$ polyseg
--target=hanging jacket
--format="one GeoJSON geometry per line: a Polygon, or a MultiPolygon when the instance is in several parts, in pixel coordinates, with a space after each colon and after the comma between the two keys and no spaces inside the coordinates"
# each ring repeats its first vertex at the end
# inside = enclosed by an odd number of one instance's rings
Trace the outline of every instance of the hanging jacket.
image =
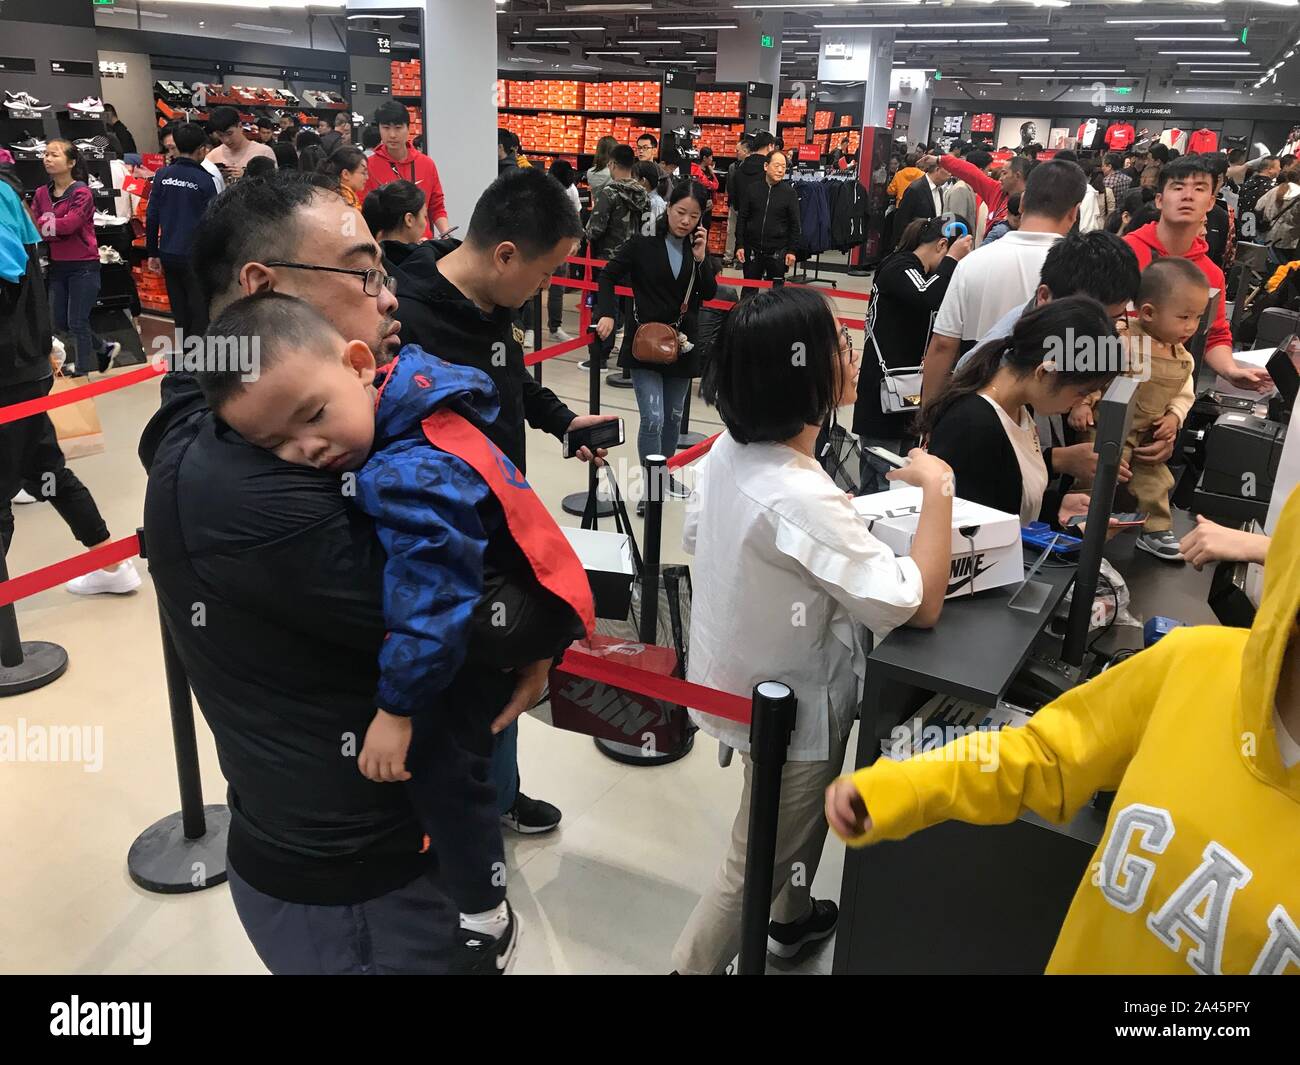
{"type": "Polygon", "coordinates": [[[857,179],[850,181],[829,182],[831,219],[829,247],[843,250],[861,244],[865,238],[865,231],[868,214],[868,205],[866,191],[857,179]]]}
{"type": "Polygon", "coordinates": [[[398,319],[403,340],[447,360],[483,371],[491,378],[498,391],[502,414],[483,430],[518,469],[526,470],[525,423],[561,438],[576,414],[548,389],[537,383],[524,366],[522,344],[512,328],[512,308],[497,308],[487,314],[439,273],[437,262],[461,243],[455,238],[410,245],[385,241],[384,251],[398,278],[398,319]]]}
{"type": "Polygon", "coordinates": [[[750,185],[742,192],[737,219],[737,243],[750,253],[793,252],[799,244],[801,233],[798,196],[791,181],[782,181],[774,185],[764,180],[761,185],[750,185]]]}
{"type": "Polygon", "coordinates": [[[587,226],[587,232],[592,258],[610,259],[627,240],[643,231],[650,208],[648,194],[640,182],[629,179],[610,182],[604,186],[596,197],[587,226]]]}
{"type": "Polygon", "coordinates": [[[1179,627],[1157,643],[1044,707],[1025,726],[966,736],[943,748],[902,761],[883,758],[852,776],[870,818],[869,832],[848,842],[854,846],[899,838],[948,819],[1004,825],[1029,810],[1060,825],[1067,822],[1100,790],[1116,792],[1101,840],[1081,880],[1059,933],[1047,971],[1057,973],[1278,974],[1300,970],[1300,762],[1287,768],[1275,701],[1300,602],[1300,492],[1293,492],[1282,510],[1264,568],[1264,592],[1251,629],[1216,626],[1179,627]]]}
{"type": "Polygon", "coordinates": [[[796,250],[805,256],[819,254],[831,246],[831,222],[830,187],[826,181],[799,181],[792,183],[798,199],[800,226],[800,240],[796,250]]]}
{"type": "MultiPolygon", "coordinates": [[[[543,538],[550,568],[562,573],[561,584],[590,606],[590,587],[572,549],[515,468],[483,435],[500,412],[495,389],[487,375],[470,367],[454,365],[407,344],[376,378],[374,451],[356,476],[356,506],[375,520],[376,533],[385,551],[384,609],[387,632],[380,650],[376,705],[401,716],[438,708],[437,699],[465,662],[475,631],[491,635],[491,625],[472,625],[489,574],[498,575],[503,567],[518,580],[522,577],[516,538],[523,533],[504,515],[504,506],[527,506],[528,535],[543,538]],[[506,475],[496,492],[469,454],[446,442],[444,423],[451,414],[451,439],[471,448],[476,438],[490,466],[506,475]]],[[[534,658],[550,657],[582,633],[561,623],[551,629],[550,645],[534,658]]],[[[520,663],[502,660],[483,663],[507,669],[520,663]]],[[[515,637],[533,645],[533,637],[516,631],[515,637]]],[[[494,651],[509,650],[494,639],[494,651]]]]}

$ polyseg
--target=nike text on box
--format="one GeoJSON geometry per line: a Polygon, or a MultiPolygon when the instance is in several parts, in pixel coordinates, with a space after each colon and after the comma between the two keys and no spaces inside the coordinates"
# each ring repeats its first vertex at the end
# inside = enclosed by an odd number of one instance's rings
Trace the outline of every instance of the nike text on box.
{"type": "MultiPolygon", "coordinates": [[[[953,501],[951,572],[946,599],[1020,582],[1025,574],[1021,547],[1019,517],[955,497],[953,501]]],[[[910,486],[854,499],[854,508],[868,521],[871,532],[897,555],[909,555],[922,502],[922,489],[910,486]]]]}

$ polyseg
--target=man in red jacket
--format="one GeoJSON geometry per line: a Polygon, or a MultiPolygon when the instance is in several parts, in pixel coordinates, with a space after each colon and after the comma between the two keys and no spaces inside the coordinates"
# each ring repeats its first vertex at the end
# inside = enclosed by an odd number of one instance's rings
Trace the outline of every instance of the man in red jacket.
{"type": "Polygon", "coordinates": [[[988,207],[987,223],[989,227],[1006,220],[1008,199],[1015,194],[1023,193],[1028,176],[1036,163],[1027,156],[1014,156],[1003,169],[1000,179],[991,178],[975,160],[983,161],[984,153],[971,152],[971,158],[964,160],[955,156],[930,157],[952,176],[967,183],[976,194],[988,207]]]}
{"type": "MultiPolygon", "coordinates": [[[[437,169],[432,159],[415,149],[409,141],[409,120],[405,107],[397,101],[389,100],[380,105],[373,114],[380,133],[381,143],[369,160],[369,174],[365,193],[396,180],[406,180],[416,185],[425,195],[428,206],[428,225],[440,238],[451,228],[447,216],[442,188],[437,169]]],[[[427,229],[426,236],[433,235],[427,229]]]]}
{"type": "MultiPolygon", "coordinates": [[[[1140,268],[1144,269],[1154,259],[1166,256],[1184,257],[1193,262],[1206,277],[1212,294],[1204,326],[1204,361],[1220,375],[1240,388],[1266,392],[1272,389],[1271,379],[1263,368],[1238,365],[1232,356],[1232,336],[1224,311],[1225,281],[1222,270],[1209,259],[1207,242],[1201,235],[1207,214],[1215,202],[1215,179],[1198,156],[1185,156],[1163,166],[1160,177],[1160,186],[1155,203],[1161,218],[1126,235],[1124,239],[1137,255],[1140,268]]],[[[1168,453],[1160,457],[1138,455],[1148,461],[1166,461],[1168,453]]],[[[1171,440],[1147,446],[1153,448],[1173,447],[1171,440]]]]}

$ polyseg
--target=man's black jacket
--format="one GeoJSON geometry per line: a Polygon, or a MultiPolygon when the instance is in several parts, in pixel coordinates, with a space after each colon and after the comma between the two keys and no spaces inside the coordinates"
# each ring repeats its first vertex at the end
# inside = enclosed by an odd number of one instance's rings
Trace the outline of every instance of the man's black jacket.
{"type": "Polygon", "coordinates": [[[525,422],[560,439],[576,414],[548,389],[537,383],[523,362],[524,352],[513,332],[511,309],[498,307],[488,315],[440,274],[436,263],[460,244],[455,238],[412,245],[384,242],[385,260],[398,279],[400,333],[403,344],[416,344],[431,354],[454,363],[475,367],[491,376],[500,396],[501,414],[485,433],[521,471],[526,472],[525,422]]]}

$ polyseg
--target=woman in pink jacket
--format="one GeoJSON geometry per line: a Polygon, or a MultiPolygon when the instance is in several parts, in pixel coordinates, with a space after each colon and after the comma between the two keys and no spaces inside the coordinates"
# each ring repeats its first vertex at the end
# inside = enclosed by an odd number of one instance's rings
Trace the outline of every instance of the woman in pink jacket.
{"type": "Polygon", "coordinates": [[[90,316],[100,289],[100,261],[94,227],[94,199],[80,155],[74,145],[66,140],[56,139],[48,142],[43,163],[51,181],[34,192],[32,207],[40,233],[49,250],[48,286],[54,330],[73,337],[72,354],[65,363],[64,374],[77,377],[93,369],[105,370],[121,347],[98,338],[91,329],[90,316]]]}

